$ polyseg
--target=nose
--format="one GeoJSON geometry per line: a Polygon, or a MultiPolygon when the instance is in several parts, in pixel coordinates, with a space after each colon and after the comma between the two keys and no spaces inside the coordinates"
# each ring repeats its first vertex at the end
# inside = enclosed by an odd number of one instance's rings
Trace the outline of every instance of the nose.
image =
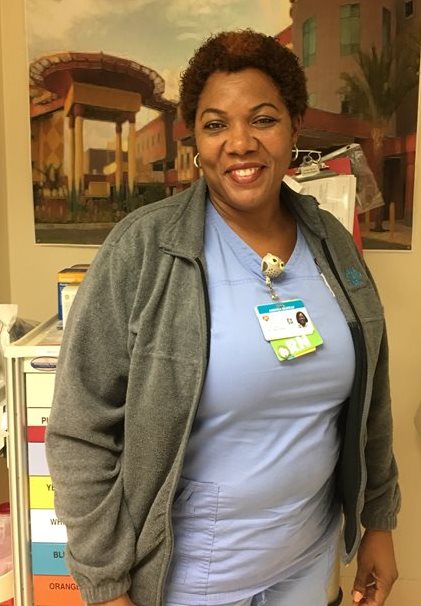
{"type": "Polygon", "coordinates": [[[239,123],[231,125],[227,132],[227,139],[225,145],[226,152],[230,154],[243,155],[256,151],[258,147],[258,142],[257,140],[251,131],[251,126],[244,123],[239,123]]]}

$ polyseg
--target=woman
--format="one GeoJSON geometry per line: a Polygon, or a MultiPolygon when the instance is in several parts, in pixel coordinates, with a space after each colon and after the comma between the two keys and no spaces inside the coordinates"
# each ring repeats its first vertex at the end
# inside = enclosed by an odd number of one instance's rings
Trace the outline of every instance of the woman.
{"type": "Polygon", "coordinates": [[[55,489],[57,512],[68,528],[68,563],[87,603],[113,606],[204,605],[245,606],[326,605],[326,590],[343,510],[345,557],[350,560],[358,549],[358,572],[354,587],[354,603],[383,605],[396,575],[391,534],[400,500],[391,445],[391,426],[387,371],[387,348],[382,309],[371,278],[349,235],[333,216],[319,209],[314,199],[294,193],[282,182],[291,161],[307,100],[304,75],[294,55],[269,37],[246,30],[213,36],[196,52],[181,80],[181,106],[185,121],[194,131],[203,178],[185,192],[132,213],[115,228],[98,254],[74,304],[64,338],[47,441],[48,456],[55,489]],[[310,318],[320,338],[289,361],[278,358],[281,316],[284,300],[310,318]],[[261,273],[261,260],[269,251],[280,271],[261,273]],[[270,307],[269,322],[259,317],[259,306],[270,307]],[[367,528],[360,544],[360,522],[367,528]]]}
{"type": "Polygon", "coordinates": [[[299,311],[296,314],[296,320],[299,325],[304,328],[308,322],[308,320],[306,316],[303,312],[299,311]]]}

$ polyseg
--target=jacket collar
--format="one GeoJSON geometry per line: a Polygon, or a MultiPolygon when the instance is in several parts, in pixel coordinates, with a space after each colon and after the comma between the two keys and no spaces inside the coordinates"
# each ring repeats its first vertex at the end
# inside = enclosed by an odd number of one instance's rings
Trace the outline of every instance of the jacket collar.
{"type": "MultiPolygon", "coordinates": [[[[160,243],[162,248],[178,255],[194,258],[200,256],[203,250],[207,188],[205,180],[202,176],[198,181],[194,182],[188,189],[168,199],[168,203],[174,205],[174,212],[160,243]]],[[[282,199],[286,202],[299,223],[321,239],[326,238],[326,230],[321,218],[317,201],[314,197],[300,194],[294,191],[282,182],[281,193],[282,199]]]]}
{"type": "Polygon", "coordinates": [[[207,194],[207,187],[203,177],[196,181],[186,190],[168,199],[167,202],[174,206],[174,212],[165,232],[163,232],[160,244],[162,248],[180,256],[184,256],[195,258],[199,256],[203,250],[205,219],[205,213],[207,194]]]}

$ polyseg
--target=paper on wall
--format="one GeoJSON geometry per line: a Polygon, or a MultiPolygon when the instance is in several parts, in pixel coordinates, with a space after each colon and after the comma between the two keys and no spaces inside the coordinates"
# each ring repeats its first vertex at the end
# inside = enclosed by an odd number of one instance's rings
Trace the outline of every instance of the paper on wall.
{"type": "Polygon", "coordinates": [[[320,204],[320,207],[332,213],[344,226],[352,235],[353,231],[356,193],[356,179],[354,175],[338,175],[305,181],[298,184],[301,186],[300,193],[314,196],[320,204]]]}

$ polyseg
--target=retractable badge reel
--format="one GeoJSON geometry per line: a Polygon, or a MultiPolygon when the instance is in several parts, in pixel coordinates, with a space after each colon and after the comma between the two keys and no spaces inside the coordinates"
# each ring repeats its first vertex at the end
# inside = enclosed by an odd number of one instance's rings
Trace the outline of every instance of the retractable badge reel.
{"type": "Polygon", "coordinates": [[[283,273],[285,267],[285,263],[281,259],[275,255],[271,253],[267,253],[262,259],[261,266],[261,270],[265,278],[266,284],[270,291],[271,297],[273,301],[279,300],[277,293],[273,290],[272,279],[277,277],[283,273]]]}

